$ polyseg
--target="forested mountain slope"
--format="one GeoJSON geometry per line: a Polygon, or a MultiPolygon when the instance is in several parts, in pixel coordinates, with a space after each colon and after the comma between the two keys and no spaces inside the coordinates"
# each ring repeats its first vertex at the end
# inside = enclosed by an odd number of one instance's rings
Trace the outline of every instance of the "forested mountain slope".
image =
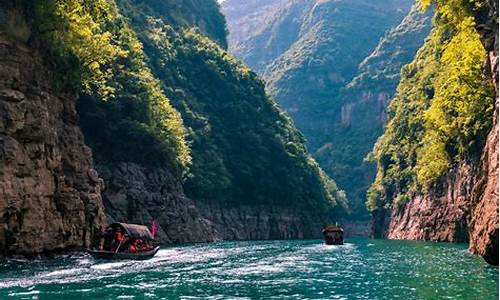
{"type": "Polygon", "coordinates": [[[375,175],[375,167],[363,161],[381,132],[385,119],[385,110],[399,80],[399,68],[411,60],[430,29],[430,14],[420,14],[416,8],[411,9],[413,1],[251,1],[229,0],[223,3],[223,10],[228,20],[230,49],[234,54],[263,74],[270,92],[290,114],[298,128],[304,133],[309,148],[325,171],[337,180],[341,188],[346,190],[355,215],[367,217],[364,203],[366,191],[375,175]]]}
{"type": "Polygon", "coordinates": [[[136,6],[139,1],[119,1],[120,5],[144,44],[149,64],[155,74],[161,81],[168,97],[181,113],[189,133],[188,138],[191,142],[193,162],[184,186],[187,193],[204,212],[205,216],[213,221],[224,238],[286,238],[319,235],[317,228],[332,212],[331,208],[339,204],[336,210],[341,211],[345,201],[343,193],[338,191],[334,182],[325,175],[307,153],[303,139],[289,119],[265,93],[263,83],[254,73],[196,30],[187,28],[176,30],[168,23],[170,11],[147,10],[148,6],[136,6]]]}
{"type": "Polygon", "coordinates": [[[33,254],[89,245],[104,224],[104,211],[108,220],[148,224],[155,220],[159,226],[158,239],[162,242],[196,242],[227,238],[297,238],[318,236],[324,223],[345,212],[345,196],[308,155],[302,137],[290,120],[265,93],[262,81],[244,65],[226,53],[225,23],[216,1],[157,1],[123,0],[118,2],[101,0],[83,1],[41,1],[5,0],[0,10],[2,64],[0,101],[2,127],[0,184],[2,188],[0,246],[3,254],[33,254]]]}
{"type": "Polygon", "coordinates": [[[271,62],[289,49],[295,42],[300,37],[302,24],[307,13],[314,6],[314,1],[294,1],[272,0],[268,1],[260,0],[245,1],[235,0],[224,1],[222,7],[228,23],[229,33],[229,46],[230,52],[234,54],[245,62],[254,70],[260,74],[262,74],[271,62]]]}
{"type": "Polygon", "coordinates": [[[471,250],[480,254],[491,264],[498,264],[498,4],[493,1],[474,1],[468,6],[459,1],[420,1],[425,7],[434,2],[437,6],[432,32],[412,63],[404,67],[397,94],[389,108],[389,122],[371,154],[378,164],[377,177],[369,192],[368,206],[374,213],[374,235],[402,239],[416,239],[469,242],[471,250]]]}

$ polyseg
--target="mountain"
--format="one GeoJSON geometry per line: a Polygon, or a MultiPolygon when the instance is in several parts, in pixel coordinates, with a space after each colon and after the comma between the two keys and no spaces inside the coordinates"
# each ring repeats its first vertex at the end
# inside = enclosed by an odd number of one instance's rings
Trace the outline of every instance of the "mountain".
{"type": "Polygon", "coordinates": [[[229,50],[264,76],[269,91],[290,115],[299,129],[304,133],[308,147],[324,170],[338,182],[339,186],[347,192],[354,218],[368,218],[365,207],[366,192],[375,175],[375,165],[363,161],[382,131],[386,116],[386,108],[398,85],[400,67],[411,60],[430,30],[430,13],[421,14],[416,7],[412,7],[413,1],[260,1],[227,0],[222,5],[229,28],[229,50]]]}
{"type": "Polygon", "coordinates": [[[249,1],[230,0],[223,3],[222,8],[228,22],[229,34],[229,51],[245,62],[254,70],[261,75],[271,62],[289,49],[299,37],[302,24],[303,18],[313,5],[314,1],[253,0],[249,1]]]}
{"type": "Polygon", "coordinates": [[[216,1],[95,0],[87,1],[37,1],[11,0],[0,7],[0,49],[2,53],[0,77],[1,153],[0,184],[4,200],[0,206],[0,250],[4,255],[49,253],[74,247],[88,247],[98,236],[99,231],[107,222],[118,221],[148,224],[155,220],[158,225],[158,240],[167,243],[212,241],[218,239],[266,239],[319,237],[321,226],[346,213],[346,197],[307,153],[303,138],[289,118],[265,92],[263,83],[256,74],[226,52],[225,23],[216,1]]]}
{"type": "Polygon", "coordinates": [[[120,6],[143,44],[149,65],[161,82],[168,97],[181,114],[187,129],[192,151],[192,165],[184,185],[186,193],[203,212],[204,216],[213,222],[218,232],[226,239],[261,239],[318,236],[321,222],[326,222],[332,211],[331,207],[341,204],[335,209],[340,212],[345,201],[343,194],[308,155],[302,137],[285,114],[265,93],[263,84],[257,75],[196,29],[185,27],[176,30],[169,22],[171,11],[154,9],[139,1],[120,1],[120,6]]]}
{"type": "Polygon", "coordinates": [[[197,27],[206,35],[211,39],[217,43],[223,48],[227,48],[227,36],[226,21],[221,11],[217,1],[207,0],[186,0],[182,1],[176,0],[143,0],[141,1],[121,2],[122,11],[126,12],[132,10],[139,9],[145,9],[151,14],[161,14],[164,21],[177,30],[181,30],[185,28],[197,27]]]}
{"type": "Polygon", "coordinates": [[[438,2],[432,32],[412,62],[403,68],[401,81],[397,93],[390,106],[388,123],[372,152],[371,158],[377,162],[378,170],[376,179],[368,192],[368,207],[374,212],[373,234],[377,237],[386,237],[400,239],[419,239],[439,241],[468,242],[470,250],[481,255],[490,264],[498,265],[498,54],[498,4],[493,1],[483,1],[475,7],[438,2]]]}

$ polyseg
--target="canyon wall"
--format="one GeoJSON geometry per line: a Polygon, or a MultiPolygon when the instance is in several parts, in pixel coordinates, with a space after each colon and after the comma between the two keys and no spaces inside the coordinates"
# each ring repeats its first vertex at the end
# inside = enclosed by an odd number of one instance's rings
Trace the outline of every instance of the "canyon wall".
{"type": "MultiPolygon", "coordinates": [[[[222,47],[226,43],[216,43],[207,37],[213,36],[204,25],[196,29],[185,26],[192,18],[183,22],[184,14],[166,7],[157,7],[158,1],[119,0],[118,3],[122,13],[129,18],[131,28],[136,32],[143,45],[149,68],[160,81],[165,92],[172,104],[180,113],[187,131],[191,149],[192,163],[183,183],[185,193],[202,215],[204,220],[209,220],[216,232],[214,238],[231,239],[275,239],[320,237],[322,227],[333,220],[334,215],[343,213],[346,199],[333,180],[327,177],[307,152],[303,138],[289,118],[266,93],[261,79],[245,65],[234,58],[222,47]]],[[[206,19],[213,19],[211,23],[222,23],[220,15],[206,15],[206,19]]],[[[109,177],[102,171],[104,179],[109,177]]],[[[206,0],[207,4],[216,2],[206,0]]]]}
{"type": "Polygon", "coordinates": [[[486,139],[484,147],[468,157],[450,171],[431,187],[428,192],[417,196],[403,205],[393,204],[391,209],[377,209],[373,215],[372,232],[375,237],[387,237],[393,239],[411,239],[458,242],[469,242],[469,250],[480,255],[490,264],[498,265],[498,231],[499,227],[498,204],[499,199],[498,190],[498,158],[498,49],[498,3],[491,1],[476,16],[476,26],[488,55],[487,60],[484,65],[484,74],[495,84],[495,94],[492,128],[486,139]]]}
{"type": "Polygon", "coordinates": [[[147,168],[134,163],[120,163],[119,165],[113,166],[98,165],[99,173],[106,182],[106,188],[102,195],[108,222],[124,222],[149,225],[154,221],[158,228],[156,240],[162,243],[185,243],[214,241],[222,238],[217,233],[212,223],[202,216],[191,199],[187,198],[184,193],[181,182],[166,169],[160,168],[147,168]]]}
{"type": "Polygon", "coordinates": [[[0,8],[0,222],[0,254],[34,254],[65,249],[71,247],[86,247],[91,243],[100,226],[104,224],[104,216],[101,198],[103,183],[94,169],[91,150],[84,143],[82,133],[78,125],[78,117],[75,109],[76,95],[64,91],[56,86],[51,68],[45,63],[43,54],[33,43],[29,26],[20,11],[5,6],[0,8]]]}
{"type": "Polygon", "coordinates": [[[319,213],[315,215],[308,211],[302,211],[294,207],[290,207],[263,205],[247,205],[229,206],[219,203],[208,203],[199,205],[203,214],[213,222],[217,231],[224,240],[256,240],[289,239],[320,238],[322,236],[321,230],[330,220],[319,213]]]}
{"type": "Polygon", "coordinates": [[[486,75],[492,80],[495,86],[495,102],[493,116],[493,127],[487,138],[486,144],[483,151],[481,159],[481,175],[476,192],[479,201],[474,210],[470,230],[470,250],[484,257],[486,261],[492,264],[498,265],[499,261],[499,250],[498,246],[499,242],[499,177],[499,107],[499,50],[498,13],[499,11],[498,2],[494,0],[489,0],[487,4],[476,18],[478,25],[477,27],[488,55],[484,70],[486,75]]]}
{"type": "Polygon", "coordinates": [[[221,239],[273,239],[319,237],[321,228],[335,216],[346,212],[346,196],[323,172],[307,152],[304,139],[287,116],[266,93],[259,77],[225,51],[225,23],[216,1],[146,1],[124,0],[107,3],[62,1],[62,5],[50,6],[52,2],[6,1],[0,12],[0,148],[0,251],[2,255],[48,253],[73,247],[89,247],[102,227],[111,222],[128,222],[149,225],[154,221],[158,224],[158,241],[165,243],[205,242],[221,239]],[[93,26],[91,31],[86,31],[89,21],[93,26]]]}

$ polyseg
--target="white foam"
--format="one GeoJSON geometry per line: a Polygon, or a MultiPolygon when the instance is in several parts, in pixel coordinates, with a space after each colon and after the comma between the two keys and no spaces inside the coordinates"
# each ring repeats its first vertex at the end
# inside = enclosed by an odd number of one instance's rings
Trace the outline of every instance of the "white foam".
{"type": "Polygon", "coordinates": [[[123,262],[120,262],[108,263],[93,265],[91,267],[92,269],[103,270],[110,270],[115,269],[117,270],[122,267],[133,264],[133,262],[131,261],[127,261],[123,262]]]}
{"type": "Polygon", "coordinates": [[[36,295],[40,294],[40,291],[36,290],[32,290],[34,291],[23,292],[19,292],[9,293],[8,296],[12,297],[19,296],[23,296],[36,295]]]}
{"type": "Polygon", "coordinates": [[[64,275],[70,275],[78,273],[80,273],[85,270],[81,268],[74,268],[70,269],[64,269],[51,272],[39,275],[42,277],[52,277],[64,275]]]}

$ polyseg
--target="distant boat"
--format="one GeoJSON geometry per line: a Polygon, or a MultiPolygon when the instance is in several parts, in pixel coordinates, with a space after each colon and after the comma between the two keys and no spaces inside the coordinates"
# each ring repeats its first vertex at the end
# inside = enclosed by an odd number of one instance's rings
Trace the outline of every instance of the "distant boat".
{"type": "Polygon", "coordinates": [[[331,225],[326,226],[322,231],[326,245],[343,245],[343,240],[344,230],[340,227],[336,225],[331,224],[331,225]]]}
{"type": "Polygon", "coordinates": [[[102,234],[99,249],[92,249],[87,251],[96,259],[117,260],[122,259],[145,260],[154,257],[160,248],[159,246],[153,246],[154,239],[153,235],[147,227],[142,225],[122,223],[113,223],[107,227],[105,231],[102,234]]]}

